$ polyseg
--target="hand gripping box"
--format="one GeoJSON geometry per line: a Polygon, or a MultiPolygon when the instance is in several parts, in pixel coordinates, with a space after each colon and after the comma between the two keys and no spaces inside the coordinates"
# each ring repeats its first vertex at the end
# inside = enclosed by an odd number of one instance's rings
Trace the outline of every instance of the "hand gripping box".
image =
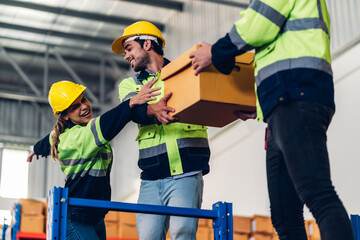
{"type": "Polygon", "coordinates": [[[238,119],[233,113],[240,110],[247,111],[256,111],[256,98],[254,88],[254,69],[253,65],[254,53],[248,52],[236,57],[236,62],[235,67],[230,75],[226,75],[219,73],[213,65],[209,66],[196,76],[194,75],[189,54],[200,47],[196,45],[171,62],[161,70],[161,78],[164,82],[165,88],[165,93],[172,92],[172,97],[168,100],[168,105],[177,111],[170,114],[179,117],[179,122],[217,127],[222,127],[238,119]]]}

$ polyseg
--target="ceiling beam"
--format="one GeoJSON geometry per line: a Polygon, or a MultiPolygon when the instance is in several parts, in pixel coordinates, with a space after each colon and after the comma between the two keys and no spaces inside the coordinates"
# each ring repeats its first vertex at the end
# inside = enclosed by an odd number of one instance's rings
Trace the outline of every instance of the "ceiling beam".
{"type": "MultiPolygon", "coordinates": [[[[67,55],[63,55],[64,59],[67,61],[79,62],[82,63],[99,65],[100,62],[100,58],[92,57],[88,56],[78,57],[67,55]]],[[[21,54],[31,56],[44,56],[46,52],[38,51],[26,50],[9,47],[3,46],[6,51],[10,53],[21,54]]],[[[129,65],[127,62],[123,61],[115,61],[118,66],[123,69],[128,70],[129,69],[129,65]]],[[[54,58],[54,56],[50,54],[49,58],[54,58]]]]}
{"type": "Polygon", "coordinates": [[[59,37],[66,38],[74,40],[74,39],[79,40],[86,42],[90,41],[91,42],[99,43],[108,45],[109,46],[111,45],[114,39],[97,37],[93,37],[88,35],[69,33],[47,29],[43,29],[26,26],[14,24],[4,23],[6,22],[0,22],[0,28],[10,29],[15,30],[29,32],[49,36],[59,37]]]}
{"type": "Polygon", "coordinates": [[[131,3],[146,4],[152,6],[168,9],[179,11],[183,11],[184,7],[184,3],[182,2],[177,1],[161,0],[121,0],[119,1],[133,2],[131,3]]]}
{"type": "MultiPolygon", "coordinates": [[[[47,5],[39,4],[28,2],[13,0],[0,0],[0,4],[10,6],[25,8],[34,10],[39,11],[47,12],[61,15],[68,16],[90,20],[122,25],[127,26],[139,20],[137,19],[129,18],[114,16],[110,16],[91,12],[81,11],[60,7],[54,7],[47,5]]],[[[158,27],[160,31],[164,31],[164,24],[157,22],[151,22],[158,27]]]]}
{"type": "Polygon", "coordinates": [[[243,3],[232,1],[216,0],[203,0],[201,1],[210,2],[216,3],[218,4],[231,6],[236,7],[242,8],[246,9],[249,5],[248,3],[243,3]]]}

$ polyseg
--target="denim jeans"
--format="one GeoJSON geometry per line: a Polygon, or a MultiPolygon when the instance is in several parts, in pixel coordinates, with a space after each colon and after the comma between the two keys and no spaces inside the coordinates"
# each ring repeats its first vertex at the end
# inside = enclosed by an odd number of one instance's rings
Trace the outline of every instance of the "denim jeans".
{"type": "MultiPolygon", "coordinates": [[[[202,175],[200,172],[199,174],[192,176],[177,179],[167,178],[153,181],[149,180],[142,180],[139,195],[138,203],[145,204],[194,208],[201,208],[203,188],[203,180],[202,175]]],[[[137,228],[138,235],[140,240],[165,240],[170,224],[170,235],[172,240],[196,240],[196,235],[198,222],[197,218],[182,217],[146,214],[136,214],[137,228]]]]}
{"type": "Polygon", "coordinates": [[[101,221],[95,225],[91,225],[69,219],[67,219],[66,234],[66,239],[69,240],[106,240],[106,230],[104,220],[101,221]]]}
{"type": "Polygon", "coordinates": [[[268,118],[268,137],[266,158],[268,187],[270,202],[272,222],[281,240],[307,240],[304,224],[303,209],[304,203],[308,207],[319,225],[322,240],[353,240],[352,228],[346,211],[331,182],[329,161],[326,142],[327,138],[326,133],[334,112],[331,108],[314,102],[298,101],[293,101],[278,105],[268,118]]]}

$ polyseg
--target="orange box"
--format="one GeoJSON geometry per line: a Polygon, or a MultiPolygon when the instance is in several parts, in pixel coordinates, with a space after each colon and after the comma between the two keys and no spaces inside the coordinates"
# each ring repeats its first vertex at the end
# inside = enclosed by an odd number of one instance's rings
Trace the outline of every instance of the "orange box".
{"type": "Polygon", "coordinates": [[[320,231],[315,219],[311,219],[313,220],[307,220],[305,224],[307,227],[308,232],[308,236],[311,236],[313,240],[314,239],[322,237],[321,236],[320,231]]]}
{"type": "Polygon", "coordinates": [[[251,226],[252,218],[248,217],[238,216],[233,216],[233,231],[239,233],[251,233],[251,226]]]}
{"type": "Polygon", "coordinates": [[[23,232],[42,233],[44,232],[44,223],[45,219],[43,215],[23,215],[23,213],[20,217],[20,231],[23,232]]]}
{"type": "Polygon", "coordinates": [[[270,217],[264,216],[254,215],[252,219],[251,226],[251,228],[252,232],[256,233],[260,233],[273,234],[275,231],[272,224],[271,219],[270,217]]]}
{"type": "Polygon", "coordinates": [[[279,240],[279,237],[277,233],[274,233],[272,236],[272,240],[279,240]]]}
{"type": "Polygon", "coordinates": [[[248,240],[249,238],[248,234],[238,233],[234,233],[233,238],[233,240],[248,240]]]}
{"type": "Polygon", "coordinates": [[[119,220],[119,213],[116,211],[109,211],[106,215],[104,220],[106,221],[104,222],[118,222],[119,220]]]}
{"type": "Polygon", "coordinates": [[[272,235],[268,235],[259,233],[254,233],[250,236],[249,240],[272,240],[272,235]]]}
{"type": "Polygon", "coordinates": [[[118,215],[119,223],[121,224],[136,225],[136,214],[131,212],[119,212],[118,215]]]}
{"type": "Polygon", "coordinates": [[[23,198],[19,200],[19,202],[21,206],[21,214],[30,215],[43,215],[44,213],[44,202],[31,199],[23,199],[23,198]]]}
{"type": "Polygon", "coordinates": [[[213,239],[213,234],[210,233],[212,233],[210,228],[208,227],[203,226],[199,226],[197,231],[196,238],[198,240],[208,240],[213,239]]]}
{"type": "Polygon", "coordinates": [[[106,232],[106,236],[109,238],[117,238],[118,236],[118,228],[119,226],[117,222],[105,222],[106,232]]]}
{"type": "Polygon", "coordinates": [[[134,239],[138,239],[137,231],[136,226],[136,225],[123,224],[119,224],[118,233],[118,238],[134,239]]]}
{"type": "Polygon", "coordinates": [[[161,78],[164,82],[165,89],[164,90],[165,94],[169,92],[173,93],[168,102],[168,106],[172,107],[177,111],[170,114],[180,118],[179,122],[217,127],[222,127],[238,119],[233,113],[240,110],[249,111],[256,111],[256,100],[254,88],[254,69],[253,65],[254,53],[248,52],[236,57],[236,66],[230,75],[224,75],[217,71],[214,66],[209,66],[196,76],[194,75],[194,71],[191,66],[191,60],[189,57],[189,53],[199,48],[197,44],[170,63],[161,70],[161,78]]]}
{"type": "Polygon", "coordinates": [[[212,219],[209,219],[199,218],[198,226],[205,226],[213,228],[212,227],[212,221],[213,223],[212,219]]]}

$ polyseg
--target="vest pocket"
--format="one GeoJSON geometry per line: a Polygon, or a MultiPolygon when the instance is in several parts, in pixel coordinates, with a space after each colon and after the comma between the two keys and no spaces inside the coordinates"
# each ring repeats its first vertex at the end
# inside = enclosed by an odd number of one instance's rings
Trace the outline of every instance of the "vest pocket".
{"type": "Polygon", "coordinates": [[[157,127],[155,126],[157,125],[149,125],[147,126],[142,127],[139,129],[139,133],[136,139],[136,141],[140,141],[148,139],[151,139],[155,137],[157,127]]]}

